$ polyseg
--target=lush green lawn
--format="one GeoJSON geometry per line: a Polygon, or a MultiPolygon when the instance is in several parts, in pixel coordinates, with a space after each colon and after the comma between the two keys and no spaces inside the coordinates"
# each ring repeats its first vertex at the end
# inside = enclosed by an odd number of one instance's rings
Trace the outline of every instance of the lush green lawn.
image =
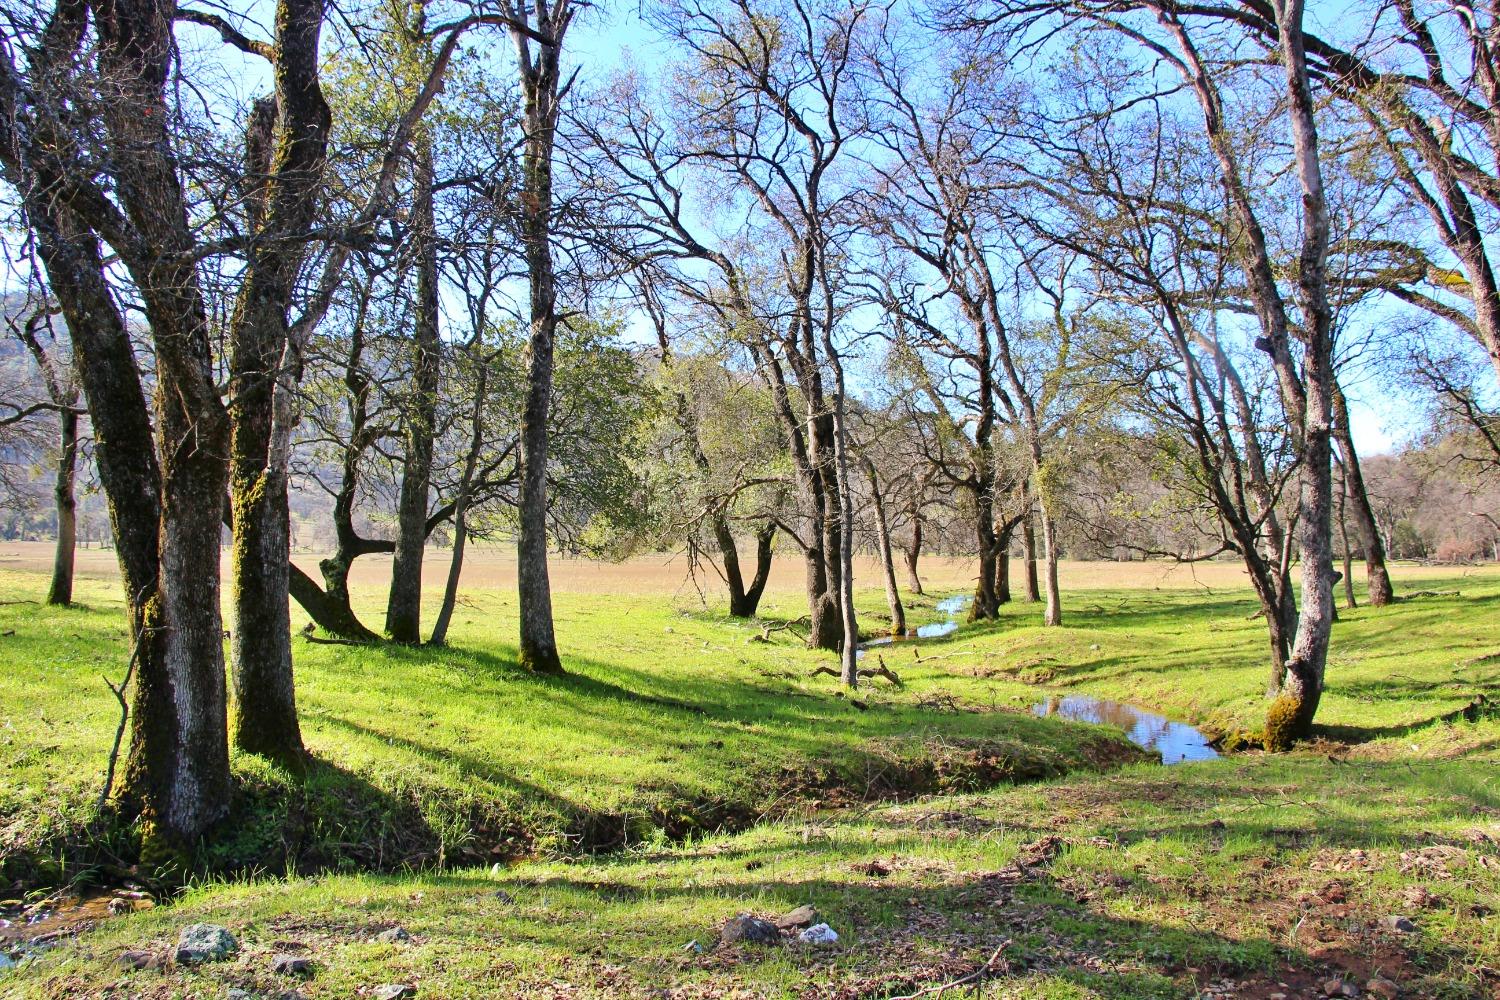
{"type": "MultiPolygon", "coordinates": [[[[1500,719],[1442,721],[1500,684],[1500,593],[1500,572],[1421,581],[1424,588],[1462,592],[1345,613],[1337,628],[1322,716],[1325,740],[1298,754],[1088,773],[1125,755],[1105,730],[1031,718],[1029,708],[1048,691],[1089,692],[1236,730],[1259,725],[1266,643],[1247,591],[1122,588],[1068,592],[1068,626],[1044,631],[1035,606],[1009,605],[1001,622],[879,652],[906,684],[871,683],[853,705],[791,636],[676,607],[668,596],[557,595],[559,621],[570,676],[531,678],[512,666],[513,595],[477,589],[460,610],[449,651],[299,645],[299,695],[307,741],[322,765],[305,784],[242,757],[238,819],[212,849],[224,866],[251,859],[271,869],[449,864],[449,872],[316,875],[201,884],[176,905],[114,920],[0,979],[0,996],[90,996],[115,983],[128,995],[221,997],[229,984],[271,990],[270,954],[305,948],[317,964],[307,997],[344,997],[378,983],[413,982],[428,996],[890,996],[964,976],[1004,943],[986,997],[1194,997],[1217,982],[1227,996],[1313,996],[1330,975],[1389,975],[1408,997],[1493,997],[1500,988],[1500,719]],[[843,937],[835,948],[717,948],[717,925],[742,909],[770,915],[810,901],[843,937]],[[245,946],[237,959],[199,971],[127,972],[110,963],[123,948],[164,949],[181,926],[202,919],[227,924],[245,946]],[[410,946],[371,943],[372,934],[399,923],[414,935],[410,946]],[[1418,930],[1398,935],[1381,921],[1407,914],[1418,930]],[[568,861],[580,846],[621,848],[568,861]],[[1052,778],[1011,788],[1010,778],[1052,778]]],[[[126,655],[117,594],[103,582],[86,585],[83,611],[0,605],[0,660],[0,823],[16,872],[36,875],[36,849],[77,836],[87,821],[118,712],[99,674],[118,675],[126,655]]],[[[40,596],[39,576],[0,573],[0,601],[40,596]]],[[[764,610],[790,617],[802,613],[795,594],[775,593],[764,610]]],[[[917,622],[934,618],[929,597],[917,609],[917,622]]]]}

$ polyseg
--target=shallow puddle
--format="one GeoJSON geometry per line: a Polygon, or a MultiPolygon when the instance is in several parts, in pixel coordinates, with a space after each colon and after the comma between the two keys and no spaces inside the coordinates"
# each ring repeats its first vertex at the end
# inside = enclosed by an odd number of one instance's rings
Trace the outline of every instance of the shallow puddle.
{"type": "Polygon", "coordinates": [[[1216,758],[1219,754],[1196,728],[1134,706],[1084,695],[1052,696],[1033,706],[1033,713],[1042,717],[1056,717],[1076,721],[1115,726],[1123,730],[1131,741],[1146,749],[1160,752],[1164,765],[1216,758]]]}

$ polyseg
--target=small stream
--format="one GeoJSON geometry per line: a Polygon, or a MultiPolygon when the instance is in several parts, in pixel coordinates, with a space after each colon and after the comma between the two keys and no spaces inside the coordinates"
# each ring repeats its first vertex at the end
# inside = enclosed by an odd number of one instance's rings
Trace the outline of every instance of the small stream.
{"type": "Polygon", "coordinates": [[[1085,695],[1054,696],[1033,706],[1032,712],[1039,717],[1055,717],[1075,721],[1114,726],[1123,730],[1130,741],[1146,749],[1159,752],[1163,763],[1168,765],[1219,757],[1218,752],[1208,744],[1206,737],[1194,727],[1135,706],[1085,695]]]}
{"type": "MultiPolygon", "coordinates": [[[[1124,731],[1129,740],[1142,748],[1160,753],[1163,763],[1168,765],[1215,758],[1219,755],[1199,729],[1136,706],[1086,695],[1051,695],[1031,708],[1037,717],[1055,717],[1072,721],[1114,726],[1124,731]]],[[[945,621],[921,626],[904,636],[884,636],[865,641],[858,647],[858,656],[868,649],[921,639],[939,638],[951,635],[959,629],[959,617],[972,601],[972,595],[957,594],[937,602],[934,609],[946,615],[945,621]]]]}

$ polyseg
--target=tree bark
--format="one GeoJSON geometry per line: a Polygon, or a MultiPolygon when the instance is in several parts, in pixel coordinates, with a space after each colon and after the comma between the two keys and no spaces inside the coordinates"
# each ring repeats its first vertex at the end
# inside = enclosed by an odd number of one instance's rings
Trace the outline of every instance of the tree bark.
{"type": "Polygon", "coordinates": [[[232,735],[237,748],[299,766],[305,756],[296,709],[289,615],[290,539],[287,468],[276,452],[276,396],[301,374],[283,369],[289,332],[288,309],[307,247],[293,238],[311,225],[321,189],[331,117],[319,83],[319,45],[323,16],[321,2],[284,2],[277,9],[278,55],[274,71],[275,97],[255,104],[246,133],[246,201],[258,240],[250,257],[230,325],[230,363],[233,424],[230,441],[231,591],[232,595],[231,670],[234,692],[232,735]]]}
{"type": "MultiPolygon", "coordinates": [[[[1039,514],[1042,528],[1045,565],[1045,587],[1046,601],[1044,615],[1044,625],[1051,627],[1061,626],[1062,621],[1062,612],[1058,576],[1058,564],[1059,556],[1055,522],[1047,509],[1046,502],[1042,501],[1039,514]]],[[[1034,581],[1028,580],[1028,587],[1034,581]]]]}
{"type": "Polygon", "coordinates": [[[413,201],[413,239],[416,245],[418,285],[413,350],[413,380],[405,414],[405,453],[397,516],[397,531],[385,627],[392,641],[413,645],[421,642],[421,608],[422,572],[435,434],[440,357],[437,247],[433,195],[433,165],[430,139],[424,135],[416,144],[413,201]]]}
{"type": "Polygon", "coordinates": [[[547,494],[548,424],[553,379],[555,331],[558,322],[550,227],[552,208],[552,160],[559,109],[560,49],[572,10],[567,0],[560,0],[553,8],[537,7],[541,28],[552,36],[550,43],[537,43],[534,53],[525,33],[511,31],[520,56],[525,138],[522,158],[521,235],[529,273],[530,319],[526,388],[521,425],[521,480],[517,545],[520,625],[519,664],[539,674],[563,672],[555,637],[548,570],[547,494]]]}
{"type": "Polygon", "coordinates": [[[976,509],[976,521],[975,528],[978,547],[978,581],[968,617],[969,622],[996,619],[999,603],[995,588],[998,548],[994,524],[993,495],[984,483],[982,474],[979,486],[972,488],[976,509]]]}
{"type": "Polygon", "coordinates": [[[1347,521],[1348,480],[1344,468],[1340,465],[1340,474],[1336,491],[1338,499],[1337,504],[1337,518],[1342,554],[1342,579],[1345,595],[1345,604],[1350,610],[1358,606],[1352,580],[1352,556],[1347,521]]]}

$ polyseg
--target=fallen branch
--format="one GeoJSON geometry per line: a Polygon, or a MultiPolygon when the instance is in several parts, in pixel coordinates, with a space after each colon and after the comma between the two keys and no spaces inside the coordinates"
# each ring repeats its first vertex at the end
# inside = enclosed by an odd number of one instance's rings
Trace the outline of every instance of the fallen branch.
{"type": "Polygon", "coordinates": [[[841,672],[825,665],[812,669],[807,676],[814,677],[824,674],[839,678],[843,677],[841,672]]]}
{"type": "MultiPolygon", "coordinates": [[[[964,976],[949,982],[925,988],[913,993],[890,998],[890,1000],[915,1000],[920,997],[937,995],[959,987],[971,984],[977,985],[990,976],[994,966],[1004,949],[1013,942],[1008,937],[994,950],[984,964],[977,969],[964,976]]],[[[1001,960],[1001,967],[999,971],[1003,974],[1009,974],[1009,963],[1001,960]]]]}
{"type": "Polygon", "coordinates": [[[772,633],[783,630],[789,630],[800,639],[806,642],[806,637],[797,632],[795,626],[805,623],[810,625],[810,616],[803,616],[797,619],[789,620],[776,625],[762,624],[762,631],[757,641],[769,642],[772,633]]]}
{"type": "Polygon", "coordinates": [[[857,670],[857,675],[861,677],[883,677],[898,687],[904,687],[903,681],[883,663],[883,658],[877,656],[878,668],[864,668],[857,670]]]}

